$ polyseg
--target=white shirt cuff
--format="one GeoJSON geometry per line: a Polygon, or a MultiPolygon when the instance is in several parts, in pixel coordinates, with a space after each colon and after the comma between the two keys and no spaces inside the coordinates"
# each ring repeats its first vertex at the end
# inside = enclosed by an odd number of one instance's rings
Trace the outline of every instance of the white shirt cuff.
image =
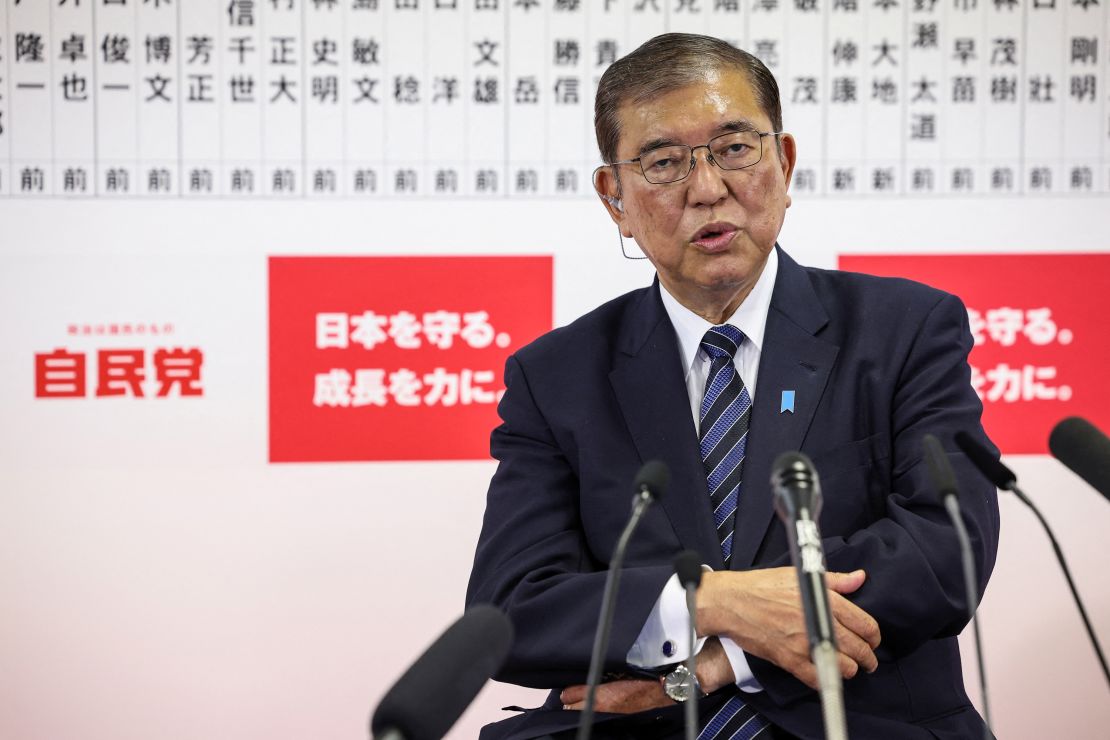
{"type": "Polygon", "coordinates": [[[736,686],[742,691],[749,693],[763,692],[761,684],[755,677],[748,663],[745,653],[734,641],[726,637],[718,637],[734,673],[736,686]]]}
{"type": "MultiPolygon", "coordinates": [[[[689,615],[686,603],[686,594],[675,573],[667,581],[639,635],[626,656],[627,663],[638,668],[652,669],[686,660],[690,653],[689,626],[689,615]]],[[[707,638],[703,637],[696,640],[694,652],[700,652],[707,638]]]]}
{"type": "MultiPolygon", "coordinates": [[[[689,633],[689,613],[687,608],[685,592],[676,573],[669,578],[639,634],[626,657],[627,664],[640,668],[652,669],[686,660],[690,654],[689,633]]],[[[744,652],[734,641],[726,637],[718,637],[735,676],[735,683],[740,690],[749,693],[762,692],[763,688],[752,672],[744,652]]],[[[700,653],[707,637],[697,638],[694,648],[695,653],[700,653]]]]}

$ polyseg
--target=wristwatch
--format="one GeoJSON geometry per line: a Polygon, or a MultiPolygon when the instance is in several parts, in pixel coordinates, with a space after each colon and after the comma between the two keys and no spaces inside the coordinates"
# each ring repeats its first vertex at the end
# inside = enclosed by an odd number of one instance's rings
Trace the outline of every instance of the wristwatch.
{"type": "Polygon", "coordinates": [[[665,694],[674,701],[681,703],[693,698],[698,698],[705,695],[701,688],[696,675],[691,673],[685,664],[679,664],[670,672],[661,678],[665,694]]]}

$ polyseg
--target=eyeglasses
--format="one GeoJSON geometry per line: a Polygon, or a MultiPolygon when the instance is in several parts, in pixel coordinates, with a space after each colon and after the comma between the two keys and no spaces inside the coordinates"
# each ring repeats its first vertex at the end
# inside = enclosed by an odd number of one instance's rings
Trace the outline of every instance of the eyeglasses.
{"type": "Polygon", "coordinates": [[[694,147],[683,145],[671,145],[655,148],[633,159],[609,163],[610,165],[639,164],[645,179],[652,184],[667,184],[683,180],[691,173],[696,163],[695,150],[706,147],[708,161],[723,170],[738,170],[756,165],[761,161],[763,150],[763,137],[780,135],[785,132],[769,132],[741,131],[724,134],[713,138],[707,144],[694,147]]]}

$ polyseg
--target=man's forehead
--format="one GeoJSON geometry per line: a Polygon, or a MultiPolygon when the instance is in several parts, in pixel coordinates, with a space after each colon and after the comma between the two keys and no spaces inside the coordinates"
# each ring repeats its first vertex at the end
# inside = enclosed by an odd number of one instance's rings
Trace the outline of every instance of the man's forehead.
{"type": "Polygon", "coordinates": [[[669,91],[644,102],[629,101],[620,107],[621,136],[620,147],[626,153],[629,149],[638,150],[651,142],[704,143],[687,141],[690,136],[712,136],[733,131],[766,131],[769,123],[744,73],[738,70],[727,70],[699,82],[669,91]]]}

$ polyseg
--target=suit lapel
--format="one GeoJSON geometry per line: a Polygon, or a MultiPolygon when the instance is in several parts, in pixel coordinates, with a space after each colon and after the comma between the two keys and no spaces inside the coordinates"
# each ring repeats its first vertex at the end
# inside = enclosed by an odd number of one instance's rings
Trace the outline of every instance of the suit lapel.
{"type": "Polygon", "coordinates": [[[778,274],[768,317],[753,409],[730,567],[736,570],[750,568],[774,516],[770,478],[773,461],[782,452],[800,450],[824,391],[839,348],[814,336],[828,322],[828,318],[804,270],[780,250],[778,274]],[[783,391],[794,391],[794,413],[781,411],[783,391]]]}
{"type": "Polygon", "coordinates": [[[715,569],[724,568],[712,521],[712,511],[685,384],[677,337],[659,296],[657,283],[645,292],[624,318],[610,380],[633,441],[642,461],[658,459],[667,463],[672,475],[668,492],[658,501],[666,512],[682,545],[697,551],[706,563],[715,569]]]}

